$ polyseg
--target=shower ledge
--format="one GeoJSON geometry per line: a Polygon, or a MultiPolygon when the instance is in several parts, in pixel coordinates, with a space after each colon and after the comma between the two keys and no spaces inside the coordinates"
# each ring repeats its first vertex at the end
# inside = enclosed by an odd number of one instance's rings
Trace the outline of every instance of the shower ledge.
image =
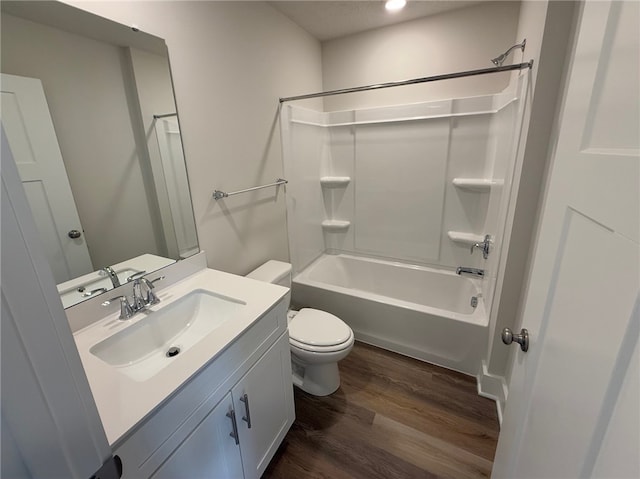
{"type": "Polygon", "coordinates": [[[350,221],[338,220],[324,220],[321,224],[324,231],[331,232],[343,232],[348,229],[350,225],[350,221]]]}
{"type": "Polygon", "coordinates": [[[500,185],[504,184],[501,180],[497,180],[480,178],[454,178],[452,181],[453,185],[459,188],[475,191],[481,192],[485,192],[490,190],[491,186],[500,185]]]}
{"type": "Polygon", "coordinates": [[[350,183],[351,178],[347,176],[325,176],[320,178],[320,182],[323,187],[332,188],[346,187],[350,183]]]}
{"type": "Polygon", "coordinates": [[[472,245],[478,243],[482,243],[484,239],[484,236],[466,232],[448,231],[447,234],[450,240],[454,242],[468,245],[472,245]]]}

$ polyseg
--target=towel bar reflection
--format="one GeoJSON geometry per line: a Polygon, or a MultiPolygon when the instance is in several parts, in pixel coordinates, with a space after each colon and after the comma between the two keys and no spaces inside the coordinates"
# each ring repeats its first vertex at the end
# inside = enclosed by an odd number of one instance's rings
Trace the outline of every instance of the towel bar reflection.
{"type": "Polygon", "coordinates": [[[213,199],[217,200],[238,194],[252,191],[269,187],[278,186],[289,183],[288,181],[279,177],[274,183],[258,186],[241,190],[231,192],[227,193],[219,190],[215,190],[213,194],[213,199]]]}

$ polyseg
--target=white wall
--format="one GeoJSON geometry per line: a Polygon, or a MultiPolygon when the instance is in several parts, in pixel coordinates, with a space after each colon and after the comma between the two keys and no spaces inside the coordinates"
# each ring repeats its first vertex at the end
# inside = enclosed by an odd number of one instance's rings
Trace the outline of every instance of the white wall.
{"type": "Polygon", "coordinates": [[[564,75],[574,19],[574,3],[568,2],[526,1],[521,8],[517,37],[527,37],[526,59],[534,59],[528,102],[519,150],[519,169],[515,176],[521,180],[515,185],[516,193],[510,206],[510,217],[508,226],[511,230],[511,235],[503,250],[501,262],[504,269],[503,282],[497,285],[498,295],[495,299],[497,306],[490,325],[488,352],[488,372],[503,377],[507,372],[507,360],[516,348],[502,345],[500,334],[504,327],[519,328],[516,322],[526,286],[525,281],[529,271],[534,237],[548,156],[553,139],[551,134],[562,92],[564,75]]]}
{"type": "Polygon", "coordinates": [[[42,81],[67,172],[93,264],[96,269],[145,253],[161,254],[160,235],[154,234],[152,219],[153,208],[145,193],[142,170],[134,137],[123,77],[121,51],[119,47],[2,13],[2,72],[36,78],[42,81]]]}
{"type": "MultiPolygon", "coordinates": [[[[504,1],[486,3],[473,7],[460,9],[436,15],[325,42],[322,47],[323,74],[324,90],[330,90],[384,82],[395,81],[446,73],[492,67],[490,59],[496,57],[522,38],[516,36],[519,2],[504,1]]],[[[500,92],[508,85],[509,73],[503,73],[365,92],[328,97],[324,99],[325,111],[330,111],[417,102],[437,99],[470,96],[500,92]]],[[[522,53],[518,50],[511,54],[508,61],[521,61],[522,53]]]]}
{"type": "Polygon", "coordinates": [[[275,196],[275,189],[264,190],[216,202],[210,198],[214,188],[229,191],[273,181],[282,174],[281,147],[278,130],[278,97],[321,90],[321,53],[319,43],[284,16],[264,2],[86,2],[74,0],[67,3],[127,25],[136,24],[141,30],[165,39],[168,46],[200,246],[207,254],[208,266],[242,275],[268,258],[288,260],[284,195],[275,196]]]}

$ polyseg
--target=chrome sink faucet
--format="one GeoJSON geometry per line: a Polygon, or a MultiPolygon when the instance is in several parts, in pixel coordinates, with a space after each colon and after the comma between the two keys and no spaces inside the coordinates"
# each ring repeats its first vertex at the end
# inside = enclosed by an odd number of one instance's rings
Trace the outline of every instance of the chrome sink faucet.
{"type": "Polygon", "coordinates": [[[160,301],[156,294],[152,291],[155,287],[153,283],[164,279],[165,277],[161,276],[152,281],[144,277],[147,271],[142,271],[127,278],[127,281],[133,281],[133,293],[132,302],[130,302],[126,295],[118,296],[102,303],[103,307],[108,305],[113,301],[120,300],[120,314],[119,319],[123,320],[130,319],[138,312],[146,309],[150,306],[159,303],[160,301]]]}
{"type": "Polygon", "coordinates": [[[456,274],[460,275],[464,273],[465,274],[469,274],[478,277],[484,277],[485,271],[482,269],[467,267],[457,267],[456,272],[456,274]]]}
{"type": "Polygon", "coordinates": [[[118,288],[121,284],[118,277],[116,273],[112,268],[111,266],[107,266],[99,270],[104,272],[110,279],[114,288],[118,288]]]}
{"type": "Polygon", "coordinates": [[[155,287],[153,283],[160,280],[164,279],[164,275],[151,281],[144,277],[146,270],[127,277],[127,281],[133,281],[133,305],[134,309],[139,310],[155,304],[159,303],[160,301],[153,291],[155,287]]]}

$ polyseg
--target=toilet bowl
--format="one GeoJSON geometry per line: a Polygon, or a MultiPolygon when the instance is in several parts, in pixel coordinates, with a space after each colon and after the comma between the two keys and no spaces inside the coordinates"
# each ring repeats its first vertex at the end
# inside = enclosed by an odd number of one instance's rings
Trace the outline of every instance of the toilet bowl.
{"type": "MultiPolygon", "coordinates": [[[[292,364],[293,384],[306,392],[316,396],[325,396],[333,393],[339,388],[340,382],[339,372],[337,363],[348,355],[354,344],[354,334],[350,327],[339,318],[329,313],[311,308],[304,308],[298,311],[290,310],[287,315],[292,364]]],[[[284,286],[291,287],[291,265],[280,261],[270,260],[246,276],[250,278],[284,286]]]]}

